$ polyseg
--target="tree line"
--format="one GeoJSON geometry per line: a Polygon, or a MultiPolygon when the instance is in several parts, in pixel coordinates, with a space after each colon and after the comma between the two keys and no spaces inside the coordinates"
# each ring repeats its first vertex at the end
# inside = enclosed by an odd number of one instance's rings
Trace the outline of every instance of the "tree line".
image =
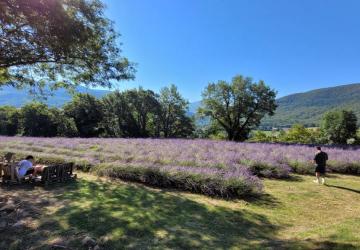
{"type": "Polygon", "coordinates": [[[164,88],[158,93],[140,88],[121,92],[115,91],[99,99],[89,94],[76,94],[71,101],[67,103],[61,108],[49,107],[41,102],[32,102],[19,109],[9,106],[0,107],[0,135],[14,135],[52,137],[58,136],[65,137],[99,137],[150,138],[203,138],[226,139],[236,141],[277,142],[313,144],[360,144],[360,135],[358,134],[357,117],[353,111],[343,110],[330,111],[324,115],[320,127],[316,128],[307,128],[303,125],[296,123],[291,129],[270,132],[258,131],[257,129],[263,117],[267,115],[272,116],[276,108],[276,92],[266,85],[263,81],[255,82],[249,77],[238,75],[233,78],[231,82],[221,81],[214,83],[209,83],[202,93],[202,104],[197,113],[198,118],[205,118],[207,126],[195,126],[195,117],[190,117],[187,113],[189,103],[180,94],[175,84],[164,88]]]}
{"type": "Polygon", "coordinates": [[[250,140],[256,142],[279,142],[292,143],[315,144],[348,144],[352,145],[356,144],[360,145],[360,131],[357,122],[357,116],[352,110],[333,110],[324,114],[319,127],[307,128],[301,124],[294,124],[291,128],[286,131],[282,129],[278,131],[267,132],[261,131],[254,131],[250,140]]]}
{"type": "Polygon", "coordinates": [[[49,107],[44,104],[37,102],[30,103],[19,109],[7,106],[0,108],[0,135],[9,135],[37,136],[50,137],[56,136],[73,137],[115,137],[144,138],[148,137],[159,138],[178,138],[201,137],[205,134],[213,134],[221,132],[226,133],[228,140],[243,141],[249,138],[250,132],[258,126],[265,115],[272,115],[276,107],[275,100],[276,92],[268,87],[263,81],[255,82],[249,77],[238,75],[233,78],[231,82],[219,81],[215,83],[209,83],[203,92],[202,106],[198,110],[198,117],[205,117],[209,120],[210,128],[204,133],[201,128],[196,129],[194,122],[195,118],[187,116],[188,102],[180,94],[175,84],[161,89],[159,94],[141,88],[119,92],[113,92],[99,99],[87,94],[76,94],[71,101],[60,108],[49,107]]]}
{"type": "Polygon", "coordinates": [[[185,138],[191,136],[194,130],[193,120],[186,115],[188,103],[179,93],[175,85],[171,85],[162,89],[158,95],[152,91],[141,88],[129,90],[122,92],[113,92],[99,99],[89,94],[76,94],[71,101],[67,103],[61,108],[49,107],[45,104],[38,102],[32,102],[25,105],[19,109],[9,106],[4,106],[0,107],[0,134],[12,136],[14,135],[52,137],[56,136],[73,137],[142,137],[185,138]]]}

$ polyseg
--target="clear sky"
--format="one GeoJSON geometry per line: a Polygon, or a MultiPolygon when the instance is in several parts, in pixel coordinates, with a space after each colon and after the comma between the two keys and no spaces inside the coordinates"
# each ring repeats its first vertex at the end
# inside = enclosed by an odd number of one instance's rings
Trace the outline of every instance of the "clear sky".
{"type": "Polygon", "coordinates": [[[141,86],[157,91],[162,87],[172,83],[176,84],[184,97],[191,101],[200,100],[202,91],[207,84],[219,80],[230,80],[236,74],[250,76],[257,80],[261,79],[278,91],[278,96],[341,84],[360,82],[360,0],[150,0],[103,0],[107,6],[106,16],[115,22],[115,28],[121,35],[123,54],[138,65],[135,81],[120,83],[127,88],[141,86]]]}

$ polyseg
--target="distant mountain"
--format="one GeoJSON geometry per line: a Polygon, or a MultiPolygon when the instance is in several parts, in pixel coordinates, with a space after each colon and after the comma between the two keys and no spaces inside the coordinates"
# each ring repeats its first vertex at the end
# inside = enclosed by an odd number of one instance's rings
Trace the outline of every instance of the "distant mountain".
{"type": "MultiPolygon", "coordinates": [[[[290,95],[277,99],[278,108],[277,109],[274,116],[264,118],[261,125],[261,129],[270,129],[273,127],[289,127],[296,123],[300,123],[309,126],[318,126],[322,116],[326,112],[333,109],[342,109],[353,110],[357,115],[360,123],[360,84],[350,84],[348,85],[343,85],[334,87],[318,89],[303,93],[299,93],[290,95]]],[[[194,102],[189,104],[189,114],[194,114],[199,106],[201,105],[201,102],[194,102]]]]}
{"type": "MultiPolygon", "coordinates": [[[[39,100],[39,97],[34,96],[30,95],[28,90],[24,89],[25,90],[19,90],[15,88],[6,86],[0,88],[0,106],[9,105],[17,107],[21,107],[25,104],[34,100],[39,100]]],[[[63,106],[67,102],[69,102],[72,98],[71,94],[65,89],[58,89],[45,99],[41,100],[46,103],[50,106],[59,107],[63,106]]],[[[111,92],[106,90],[101,90],[91,89],[81,86],[77,87],[77,91],[81,93],[88,93],[95,96],[99,98],[111,92]]]]}
{"type": "Polygon", "coordinates": [[[277,101],[278,107],[274,116],[265,118],[262,123],[262,127],[288,127],[296,123],[300,123],[309,126],[318,126],[322,116],[327,111],[335,109],[342,109],[353,110],[360,120],[360,83],[356,84],[351,84],[313,90],[308,92],[289,95],[278,99],[277,101]]]}
{"type": "Polygon", "coordinates": [[[188,112],[186,113],[190,116],[195,116],[195,122],[196,126],[202,127],[208,125],[210,122],[210,118],[208,117],[200,118],[196,116],[198,108],[201,106],[201,101],[199,101],[195,102],[189,103],[188,112]]]}
{"type": "Polygon", "coordinates": [[[195,115],[197,111],[197,110],[201,105],[201,101],[199,101],[195,102],[189,103],[188,112],[189,115],[195,115]]]}

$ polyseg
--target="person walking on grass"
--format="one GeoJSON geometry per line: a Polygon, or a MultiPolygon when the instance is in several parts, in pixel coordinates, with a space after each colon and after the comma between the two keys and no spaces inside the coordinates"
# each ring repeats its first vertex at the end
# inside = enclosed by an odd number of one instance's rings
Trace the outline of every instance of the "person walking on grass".
{"type": "Polygon", "coordinates": [[[321,184],[325,184],[325,180],[326,164],[327,159],[328,161],[328,157],[327,153],[323,152],[321,148],[321,147],[318,146],[317,148],[316,146],[317,152],[314,158],[314,163],[316,164],[315,173],[317,179],[313,181],[316,183],[321,184]]]}

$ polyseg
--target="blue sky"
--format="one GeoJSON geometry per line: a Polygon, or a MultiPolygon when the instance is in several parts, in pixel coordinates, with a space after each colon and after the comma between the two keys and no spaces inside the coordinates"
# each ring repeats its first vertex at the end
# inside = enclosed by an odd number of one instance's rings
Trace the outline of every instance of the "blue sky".
{"type": "Polygon", "coordinates": [[[261,79],[278,91],[278,96],[342,84],[360,82],[360,1],[352,0],[214,0],[103,0],[107,6],[106,16],[115,22],[115,28],[121,35],[123,54],[138,65],[135,81],[120,83],[121,88],[131,88],[141,86],[157,91],[162,87],[172,83],[176,84],[184,97],[191,101],[200,100],[202,91],[207,84],[219,80],[230,80],[236,74],[250,76],[257,80],[261,79]]]}

